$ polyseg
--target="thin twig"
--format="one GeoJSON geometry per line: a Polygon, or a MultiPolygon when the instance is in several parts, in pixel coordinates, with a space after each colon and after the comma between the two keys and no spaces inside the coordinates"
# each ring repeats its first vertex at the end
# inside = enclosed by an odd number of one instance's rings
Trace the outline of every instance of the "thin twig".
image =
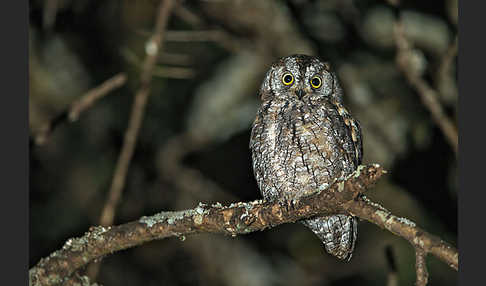
{"type": "Polygon", "coordinates": [[[212,30],[188,31],[184,31],[178,30],[180,31],[167,31],[166,40],[173,42],[205,42],[212,41],[216,42],[221,40],[225,35],[224,31],[218,30],[212,30]]]}
{"type": "Polygon", "coordinates": [[[175,67],[170,67],[165,66],[161,67],[157,67],[154,69],[153,76],[161,77],[163,78],[184,79],[189,79],[194,77],[196,73],[193,69],[189,68],[175,67]]]}
{"type": "MultiPolygon", "coordinates": [[[[215,28],[218,30],[206,31],[192,31],[196,34],[193,35],[199,35],[199,40],[211,40],[220,45],[227,50],[231,52],[237,52],[243,49],[247,44],[243,40],[239,39],[226,31],[220,28],[215,28]],[[201,35],[197,33],[202,32],[201,35]]],[[[209,28],[206,22],[197,15],[185,7],[179,2],[174,9],[174,14],[179,18],[189,24],[193,27],[199,29],[205,29],[209,28]]],[[[185,34],[173,34],[175,40],[182,40],[180,35],[182,35],[185,41],[191,41],[191,39],[187,37],[188,33],[185,34]]]]}
{"type": "MultiPolygon", "coordinates": [[[[173,67],[165,65],[161,66],[155,66],[153,69],[152,74],[154,77],[158,77],[178,79],[187,79],[192,78],[196,75],[196,71],[194,69],[187,67],[173,67]]],[[[122,49],[122,55],[126,60],[134,65],[138,68],[142,67],[141,61],[134,52],[128,49],[122,49]]],[[[183,60],[185,64],[190,64],[188,61],[188,56],[182,54],[175,56],[172,54],[169,59],[173,63],[179,61],[175,64],[181,64],[183,60]]],[[[169,58],[166,55],[163,59],[162,54],[159,55],[159,61],[163,61],[169,58]]]]}
{"type": "Polygon", "coordinates": [[[125,73],[119,73],[104,82],[100,85],[90,90],[75,101],[66,109],[49,122],[41,127],[40,131],[35,134],[33,140],[36,145],[43,145],[48,139],[57,126],[66,121],[74,122],[79,118],[80,114],[90,107],[100,99],[108,94],[115,89],[123,85],[127,79],[125,73]]]}
{"type": "Polygon", "coordinates": [[[204,21],[198,16],[191,11],[186,8],[180,2],[175,5],[174,10],[174,15],[194,27],[203,27],[204,25],[204,21]]]}
{"type": "Polygon", "coordinates": [[[400,3],[400,0],[386,0],[386,3],[387,1],[389,5],[396,7],[398,7],[400,3]]]}
{"type": "Polygon", "coordinates": [[[194,62],[190,55],[185,54],[181,53],[177,53],[161,52],[159,55],[159,62],[169,65],[186,66],[190,66],[194,64],[194,62]]]}
{"type": "Polygon", "coordinates": [[[398,286],[398,272],[394,255],[392,246],[391,245],[387,245],[385,249],[385,256],[390,270],[387,276],[387,281],[386,285],[389,286],[398,286]]]}
{"type": "Polygon", "coordinates": [[[452,24],[457,28],[458,20],[458,0],[454,1],[446,1],[446,10],[449,19],[452,24]]]}
{"type": "Polygon", "coordinates": [[[173,212],[162,212],[149,217],[143,217],[138,220],[117,226],[107,227],[93,227],[81,237],[67,240],[63,248],[40,260],[29,272],[30,285],[58,285],[88,263],[109,254],[154,240],[200,233],[214,233],[235,236],[269,228],[285,223],[289,223],[314,216],[341,213],[350,213],[367,220],[405,238],[415,246],[420,245],[424,252],[433,254],[453,268],[457,270],[457,250],[438,238],[415,226],[413,222],[393,215],[377,204],[366,199],[361,193],[376,182],[386,172],[378,165],[374,164],[360,167],[344,181],[334,182],[325,192],[318,192],[291,202],[267,202],[262,200],[236,203],[223,207],[220,203],[210,206],[200,203],[195,209],[173,212]]]}
{"type": "Polygon", "coordinates": [[[456,155],[458,151],[458,135],[456,127],[445,113],[442,106],[439,101],[437,91],[431,88],[427,82],[423,78],[418,75],[413,66],[411,56],[413,52],[410,43],[405,35],[403,25],[400,21],[395,22],[394,32],[397,49],[397,65],[405,76],[408,81],[416,90],[420,96],[421,100],[424,105],[430,112],[435,123],[439,126],[456,155]]]}
{"type": "Polygon", "coordinates": [[[91,90],[78,100],[72,103],[71,107],[68,114],[68,119],[72,122],[76,121],[81,113],[92,106],[95,102],[107,94],[115,88],[119,87],[125,83],[127,79],[126,73],[119,73],[106,81],[96,88],[91,90]]]}
{"type": "Polygon", "coordinates": [[[135,96],[134,102],[131,113],[128,126],[126,131],[122,148],[119,156],[106,203],[103,209],[100,220],[100,225],[112,225],[116,206],[120,200],[128,169],[135,147],[138,134],[143,118],[145,108],[150,91],[150,85],[155,65],[156,65],[159,52],[162,48],[164,34],[168,21],[170,13],[174,3],[174,0],[166,0],[161,2],[156,22],[154,34],[147,44],[147,55],[143,64],[140,81],[141,85],[135,96]]]}
{"type": "Polygon", "coordinates": [[[60,5],[59,0],[45,0],[44,3],[42,20],[43,24],[43,29],[46,30],[50,30],[54,25],[56,20],[56,16],[60,5]]]}
{"type": "Polygon", "coordinates": [[[416,257],[416,286],[424,286],[427,284],[428,280],[428,273],[426,265],[426,257],[427,253],[419,247],[415,247],[416,257]]]}
{"type": "Polygon", "coordinates": [[[438,69],[436,77],[436,87],[439,92],[444,95],[448,95],[447,97],[457,98],[458,93],[456,81],[452,73],[452,69],[453,63],[457,55],[458,49],[458,39],[456,35],[455,40],[449,47],[443,56],[438,69]]]}

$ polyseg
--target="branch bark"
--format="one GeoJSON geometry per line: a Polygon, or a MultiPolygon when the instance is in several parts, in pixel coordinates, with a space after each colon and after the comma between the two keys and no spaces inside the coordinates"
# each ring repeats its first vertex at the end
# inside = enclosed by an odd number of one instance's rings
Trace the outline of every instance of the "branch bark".
{"type": "Polygon", "coordinates": [[[321,192],[289,202],[267,202],[262,200],[235,203],[224,207],[219,203],[209,206],[201,203],[194,209],[172,212],[163,212],[128,223],[111,227],[93,227],[81,237],[69,239],[61,249],[42,259],[29,272],[30,285],[60,285],[74,273],[89,262],[114,252],[139,245],[149,241],[175,236],[182,239],[187,235],[199,233],[214,233],[234,236],[272,227],[285,223],[289,223],[314,216],[341,213],[352,213],[409,240],[414,245],[420,245],[424,252],[433,254],[457,270],[457,250],[446,243],[415,226],[413,222],[403,218],[398,218],[386,212],[381,206],[366,199],[361,193],[374,183],[386,172],[377,164],[360,167],[350,176],[331,185],[325,192],[321,192]]]}
{"type": "Polygon", "coordinates": [[[343,204],[343,209],[352,214],[375,224],[384,229],[388,230],[394,234],[404,238],[416,248],[420,248],[427,253],[430,253],[449,265],[453,269],[458,270],[458,251],[452,245],[416,226],[414,222],[405,218],[396,216],[378,204],[371,201],[364,196],[362,196],[360,200],[354,201],[349,201],[343,204]]]}

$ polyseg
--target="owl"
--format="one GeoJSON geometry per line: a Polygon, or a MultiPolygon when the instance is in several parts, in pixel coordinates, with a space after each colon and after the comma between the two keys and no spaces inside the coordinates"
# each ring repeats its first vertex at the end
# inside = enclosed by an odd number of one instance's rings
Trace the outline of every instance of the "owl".
{"type": "MultiPolygon", "coordinates": [[[[304,55],[292,55],[280,59],[274,63],[266,74],[259,92],[262,102],[252,127],[250,145],[254,174],[261,193],[266,200],[286,202],[320,191],[324,191],[336,180],[352,173],[362,161],[362,142],[359,122],[352,117],[343,105],[343,92],[337,78],[330,65],[316,57],[304,55]]],[[[347,214],[336,214],[302,220],[301,222],[315,233],[323,243],[327,252],[345,261],[349,261],[352,255],[357,235],[357,218],[347,214]]]]}

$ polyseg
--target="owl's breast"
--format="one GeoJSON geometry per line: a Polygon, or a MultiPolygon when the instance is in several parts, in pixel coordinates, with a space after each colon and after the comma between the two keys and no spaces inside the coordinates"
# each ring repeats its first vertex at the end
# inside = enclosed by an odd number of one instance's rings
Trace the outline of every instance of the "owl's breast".
{"type": "Polygon", "coordinates": [[[323,190],[336,179],[351,173],[356,168],[350,155],[353,151],[352,141],[343,120],[335,109],[323,107],[316,109],[312,109],[301,106],[287,111],[260,113],[254,124],[250,146],[252,150],[253,167],[256,178],[263,196],[268,199],[286,198],[291,199],[312,193],[318,190],[323,190]]]}

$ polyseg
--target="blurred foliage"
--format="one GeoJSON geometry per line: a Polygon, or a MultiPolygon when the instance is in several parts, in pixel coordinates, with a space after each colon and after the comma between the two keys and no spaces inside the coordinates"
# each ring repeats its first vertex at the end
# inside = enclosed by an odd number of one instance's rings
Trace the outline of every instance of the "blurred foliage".
{"type": "MultiPolygon", "coordinates": [[[[227,203],[261,198],[253,175],[248,147],[251,124],[259,103],[257,92],[265,71],[276,58],[297,52],[318,55],[334,64],[346,93],[345,104],[361,123],[364,136],[364,163],[381,163],[390,172],[368,195],[398,215],[408,217],[429,231],[457,245],[457,159],[418,96],[396,67],[393,27],[396,11],[384,1],[331,0],[327,1],[294,0],[282,1],[188,1],[180,1],[171,17],[164,47],[155,73],[146,113],[115,220],[116,225],[159,211],[194,207],[199,201],[227,203]]],[[[68,107],[71,102],[120,71],[127,72],[128,82],[99,101],[75,122],[60,124],[43,146],[30,145],[30,266],[62,245],[67,238],[80,235],[92,225],[97,225],[121,147],[140,73],[140,64],[145,56],[145,44],[153,28],[158,1],[31,0],[29,37],[30,121],[31,134],[68,107]]],[[[385,246],[392,246],[398,269],[399,285],[411,285],[415,278],[413,249],[406,241],[368,223],[361,222],[354,258],[346,264],[327,254],[317,238],[300,224],[285,225],[262,232],[234,238],[211,235],[190,236],[185,241],[167,239],[117,253],[103,259],[97,281],[105,285],[334,285],[385,285],[389,269],[385,256],[385,246]]],[[[439,1],[416,1],[403,1],[400,9],[407,36],[420,52],[423,77],[435,88],[442,89],[440,100],[450,117],[456,122],[457,82],[455,59],[446,80],[437,76],[444,56],[457,34],[457,0],[439,1]]],[[[430,285],[456,285],[458,273],[429,256],[430,285]]]]}

